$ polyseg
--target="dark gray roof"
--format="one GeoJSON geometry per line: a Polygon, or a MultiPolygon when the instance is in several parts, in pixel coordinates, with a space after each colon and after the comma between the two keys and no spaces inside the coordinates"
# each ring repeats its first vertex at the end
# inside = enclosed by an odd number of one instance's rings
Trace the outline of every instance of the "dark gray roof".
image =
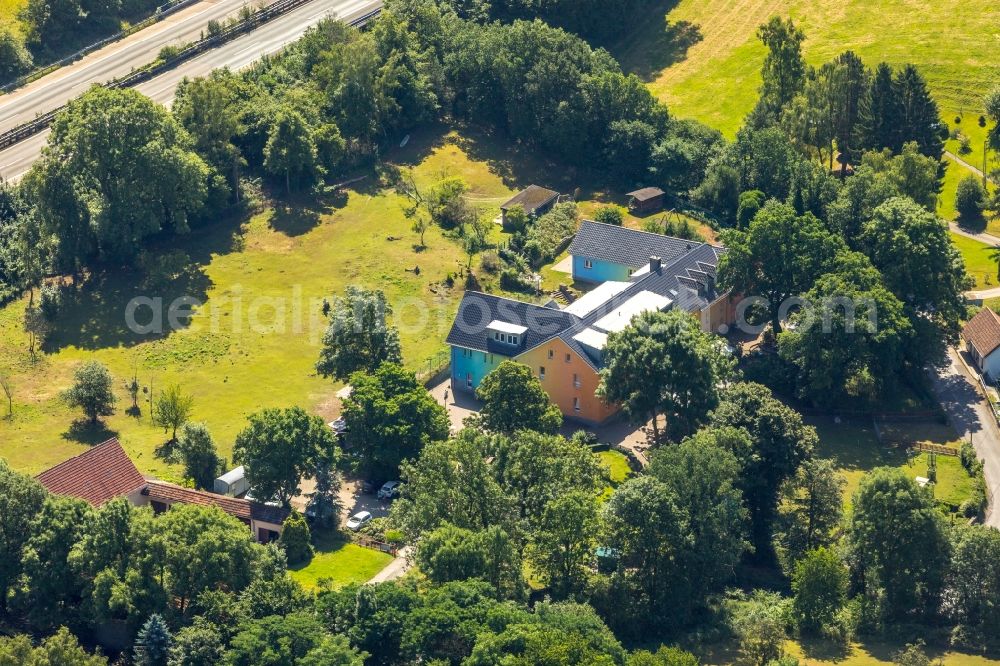
{"type": "Polygon", "coordinates": [[[575,324],[578,318],[564,311],[475,291],[467,291],[460,305],[451,329],[446,340],[447,344],[475,350],[515,356],[542,343],[575,324]],[[525,327],[529,330],[523,335],[518,347],[494,343],[486,334],[487,327],[494,319],[525,327]]]}
{"type": "Polygon", "coordinates": [[[637,269],[647,264],[651,256],[659,256],[665,266],[688,253],[700,243],[654,233],[639,231],[613,225],[583,220],[569,248],[570,255],[606,261],[637,269]]]}
{"type": "Polygon", "coordinates": [[[559,193],[552,190],[535,185],[531,185],[500,206],[501,210],[507,210],[517,205],[521,205],[528,214],[532,213],[551,202],[559,196],[559,193]]]}
{"type": "Polygon", "coordinates": [[[647,201],[665,195],[665,193],[662,189],[654,187],[647,187],[628,193],[625,195],[640,201],[647,201]]]}
{"type": "Polygon", "coordinates": [[[447,340],[448,344],[480,351],[497,353],[513,357],[540,345],[555,337],[559,338],[596,370],[599,365],[577,341],[573,338],[640,292],[648,291],[670,298],[675,308],[690,312],[700,310],[716,300],[722,295],[715,286],[716,268],[724,249],[704,243],[692,244],[692,249],[679,259],[669,263],[664,261],[660,270],[636,276],[628,287],[582,318],[567,312],[478,292],[466,292],[447,340]],[[521,345],[516,349],[502,345],[494,345],[486,331],[488,324],[495,319],[527,327],[528,331],[521,345]]]}

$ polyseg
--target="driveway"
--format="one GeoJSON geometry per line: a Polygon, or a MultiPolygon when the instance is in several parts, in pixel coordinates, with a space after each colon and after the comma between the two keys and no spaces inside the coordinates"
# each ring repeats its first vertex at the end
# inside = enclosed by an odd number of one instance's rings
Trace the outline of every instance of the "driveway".
{"type": "Polygon", "coordinates": [[[1000,528],[1000,512],[996,508],[994,500],[1000,496],[1000,430],[989,406],[979,390],[977,380],[971,376],[959,356],[961,352],[949,347],[947,361],[940,367],[927,370],[932,382],[932,389],[949,418],[950,424],[966,439],[970,438],[977,452],[978,457],[984,461],[985,478],[991,500],[987,512],[985,524],[1000,528]]]}

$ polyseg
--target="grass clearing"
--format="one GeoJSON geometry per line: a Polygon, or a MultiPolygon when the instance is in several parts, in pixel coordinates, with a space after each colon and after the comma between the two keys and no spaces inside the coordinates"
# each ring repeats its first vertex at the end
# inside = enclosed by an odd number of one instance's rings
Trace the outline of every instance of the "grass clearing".
{"type": "MultiPolygon", "coordinates": [[[[865,474],[876,467],[886,466],[901,468],[910,477],[927,476],[928,455],[880,443],[873,424],[870,420],[851,419],[822,416],[810,416],[805,419],[818,430],[819,444],[816,453],[819,457],[832,459],[846,481],[844,495],[848,508],[853,496],[865,474]]],[[[959,438],[948,425],[933,422],[879,424],[885,439],[904,442],[934,444],[958,448],[959,438]]],[[[935,489],[935,498],[955,508],[972,493],[972,480],[962,467],[957,456],[936,455],[938,479],[935,489]]]]}
{"type": "Polygon", "coordinates": [[[998,263],[991,255],[994,246],[951,232],[951,239],[961,254],[965,264],[966,271],[975,281],[975,289],[983,289],[997,286],[1000,281],[998,277],[998,263]]]}
{"type": "Polygon", "coordinates": [[[290,576],[309,591],[318,588],[321,580],[328,580],[335,589],[353,583],[365,583],[390,563],[394,559],[392,555],[357,545],[343,540],[338,532],[314,538],[315,554],[308,563],[290,567],[290,576]]]}
{"type": "MultiPolygon", "coordinates": [[[[424,368],[444,350],[444,339],[461,295],[461,284],[450,290],[443,283],[447,274],[459,271],[467,261],[455,242],[433,227],[426,234],[427,249],[416,252],[417,237],[402,211],[402,198],[393,191],[380,189],[371,177],[354,188],[318,204],[309,201],[266,211],[241,224],[221,222],[209,229],[195,231],[179,245],[189,257],[191,268],[168,284],[163,292],[150,293],[139,273],[117,272],[87,281],[68,305],[44,355],[32,364],[22,327],[25,300],[0,309],[0,371],[12,375],[16,416],[11,420],[0,420],[0,453],[17,469],[33,474],[84,450],[86,446],[116,433],[142,472],[175,479],[177,471],[153,457],[153,451],[166,437],[150,423],[148,401],[137,419],[124,414],[129,402],[123,385],[137,366],[141,383],[155,392],[176,382],[195,397],[193,419],[208,423],[223,456],[229,456],[235,435],[244,427],[246,416],[262,408],[298,405],[328,418],[337,412],[336,383],[317,376],[313,368],[324,326],[320,310],[322,299],[340,293],[349,283],[382,288],[394,306],[406,363],[414,369],[424,368]],[[98,432],[72,425],[79,415],[69,410],[59,398],[80,362],[91,358],[107,364],[115,378],[119,409],[98,432]],[[180,295],[190,295],[202,301],[185,327],[161,337],[132,334],[124,325],[125,303],[138,294],[162,296],[165,307],[180,295]]],[[[472,196],[488,209],[513,193],[497,170],[501,158],[473,159],[462,138],[437,130],[413,137],[406,150],[390,156],[398,165],[413,166],[419,183],[427,185],[449,174],[461,175],[470,184],[472,196]]]]}
{"type": "Polygon", "coordinates": [[[602,465],[606,468],[607,474],[606,479],[608,484],[604,489],[600,498],[601,502],[607,501],[611,496],[616,488],[634,474],[630,466],[627,458],[623,453],[613,450],[607,450],[596,453],[602,465]]]}
{"type": "Polygon", "coordinates": [[[669,29],[654,15],[614,50],[626,70],[637,72],[677,116],[695,118],[712,125],[731,138],[755,103],[765,49],[756,38],[756,29],[773,15],[790,16],[805,30],[804,56],[810,64],[818,65],[851,48],[871,66],[882,60],[897,66],[911,62],[920,66],[948,122],[961,113],[961,128],[975,145],[975,124],[982,109],[982,97],[1000,77],[1000,62],[995,57],[997,27],[1000,23],[1000,6],[993,0],[968,0],[958,3],[914,3],[910,0],[844,0],[837,2],[813,0],[681,0],[666,13],[669,29]]]}

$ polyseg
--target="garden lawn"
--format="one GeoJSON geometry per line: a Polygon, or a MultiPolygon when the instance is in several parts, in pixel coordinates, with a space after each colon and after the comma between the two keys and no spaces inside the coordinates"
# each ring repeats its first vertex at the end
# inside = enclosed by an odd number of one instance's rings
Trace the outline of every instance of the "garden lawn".
{"type": "MultiPolygon", "coordinates": [[[[154,458],[153,451],[167,437],[150,423],[148,395],[141,396],[141,416],[127,416],[129,400],[123,386],[136,367],[140,383],[155,393],[176,382],[195,398],[193,420],[207,422],[223,456],[230,456],[233,441],[251,413],[266,407],[300,406],[329,419],[338,413],[337,384],[316,375],[314,368],[325,323],[321,315],[321,300],[341,293],[351,283],[384,290],[396,311],[405,362],[414,369],[426,368],[445,351],[444,341],[461,295],[461,279],[452,290],[443,285],[447,275],[463,269],[466,259],[458,244],[433,227],[426,234],[427,249],[416,252],[417,237],[403,213],[401,196],[379,187],[371,176],[343,194],[331,195],[321,205],[305,200],[290,207],[269,208],[243,224],[219,222],[210,229],[195,230],[178,244],[191,268],[151,286],[142,274],[117,271],[89,280],[66,307],[45,354],[32,363],[22,327],[25,300],[0,309],[0,372],[11,375],[15,403],[13,420],[0,419],[0,454],[16,469],[33,474],[85,450],[88,446],[116,433],[142,472],[179,481],[176,469],[154,458]],[[70,386],[74,369],[90,358],[106,363],[114,376],[119,409],[97,431],[73,424],[81,416],[61,402],[60,393],[70,386]],[[162,337],[129,333],[123,320],[127,302],[140,295],[162,298],[164,309],[177,297],[188,294],[202,301],[187,326],[162,337]]],[[[514,191],[496,171],[503,166],[497,159],[471,159],[456,136],[430,131],[413,137],[405,150],[388,158],[403,166],[413,165],[418,182],[425,187],[446,175],[462,175],[487,214],[514,191]]],[[[136,316],[144,324],[151,316],[146,308],[136,316]]]]}
{"type": "Polygon", "coordinates": [[[340,539],[338,534],[316,540],[314,557],[306,564],[290,567],[290,576],[308,590],[312,590],[318,587],[321,580],[327,579],[335,589],[353,583],[365,583],[390,563],[394,559],[392,555],[357,545],[340,539]]]}
{"type": "Polygon", "coordinates": [[[1000,79],[1000,62],[996,58],[996,34],[1000,19],[1000,5],[993,0],[965,0],[961,2],[914,3],[909,0],[681,0],[666,15],[672,29],[667,34],[659,16],[652,16],[614,50],[627,70],[637,72],[677,116],[695,118],[718,128],[731,138],[756,101],[765,49],[756,38],[756,29],[774,15],[792,17],[805,31],[804,55],[810,64],[818,65],[851,48],[871,67],[883,59],[896,66],[911,62],[919,66],[950,125],[959,113],[964,117],[960,127],[975,141],[975,124],[981,111],[983,94],[1000,79]]]}
{"type": "Polygon", "coordinates": [[[611,496],[616,488],[634,474],[625,455],[618,451],[610,450],[605,450],[597,453],[598,458],[606,470],[606,481],[608,482],[601,495],[601,502],[608,500],[611,496]]]}
{"type": "Polygon", "coordinates": [[[983,289],[998,286],[998,263],[991,255],[993,246],[954,233],[950,233],[953,242],[961,254],[965,263],[966,272],[975,280],[975,289],[983,289]]]}
{"type": "MultiPolygon", "coordinates": [[[[928,458],[926,454],[880,444],[871,421],[842,418],[839,424],[833,417],[813,416],[805,420],[816,428],[819,438],[816,456],[832,459],[846,481],[844,492],[845,500],[849,508],[853,495],[865,474],[876,467],[885,466],[901,468],[910,477],[927,476],[928,458]]],[[[934,492],[936,498],[956,508],[972,494],[972,480],[962,467],[957,456],[937,455],[938,482],[934,492]]],[[[959,439],[948,426],[932,422],[883,425],[883,437],[916,443],[929,443],[957,448],[959,439]]]]}

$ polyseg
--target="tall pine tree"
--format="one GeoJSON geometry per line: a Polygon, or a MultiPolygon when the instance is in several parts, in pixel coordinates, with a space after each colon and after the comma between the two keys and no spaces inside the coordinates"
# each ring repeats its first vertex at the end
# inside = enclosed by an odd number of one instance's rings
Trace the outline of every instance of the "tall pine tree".
{"type": "Polygon", "coordinates": [[[172,638],[166,623],[160,615],[153,613],[137,634],[134,650],[134,663],[138,666],[166,666],[168,659],[172,638]]]}
{"type": "Polygon", "coordinates": [[[896,152],[902,148],[902,140],[900,131],[900,110],[891,67],[883,61],[876,68],[873,79],[866,93],[862,98],[856,130],[856,144],[860,149],[880,151],[886,147],[896,152]]]}
{"type": "Polygon", "coordinates": [[[938,106],[929,93],[925,80],[913,64],[905,66],[897,76],[895,81],[900,115],[903,142],[916,141],[921,153],[939,160],[943,153],[943,139],[941,133],[941,120],[938,106]]]}

